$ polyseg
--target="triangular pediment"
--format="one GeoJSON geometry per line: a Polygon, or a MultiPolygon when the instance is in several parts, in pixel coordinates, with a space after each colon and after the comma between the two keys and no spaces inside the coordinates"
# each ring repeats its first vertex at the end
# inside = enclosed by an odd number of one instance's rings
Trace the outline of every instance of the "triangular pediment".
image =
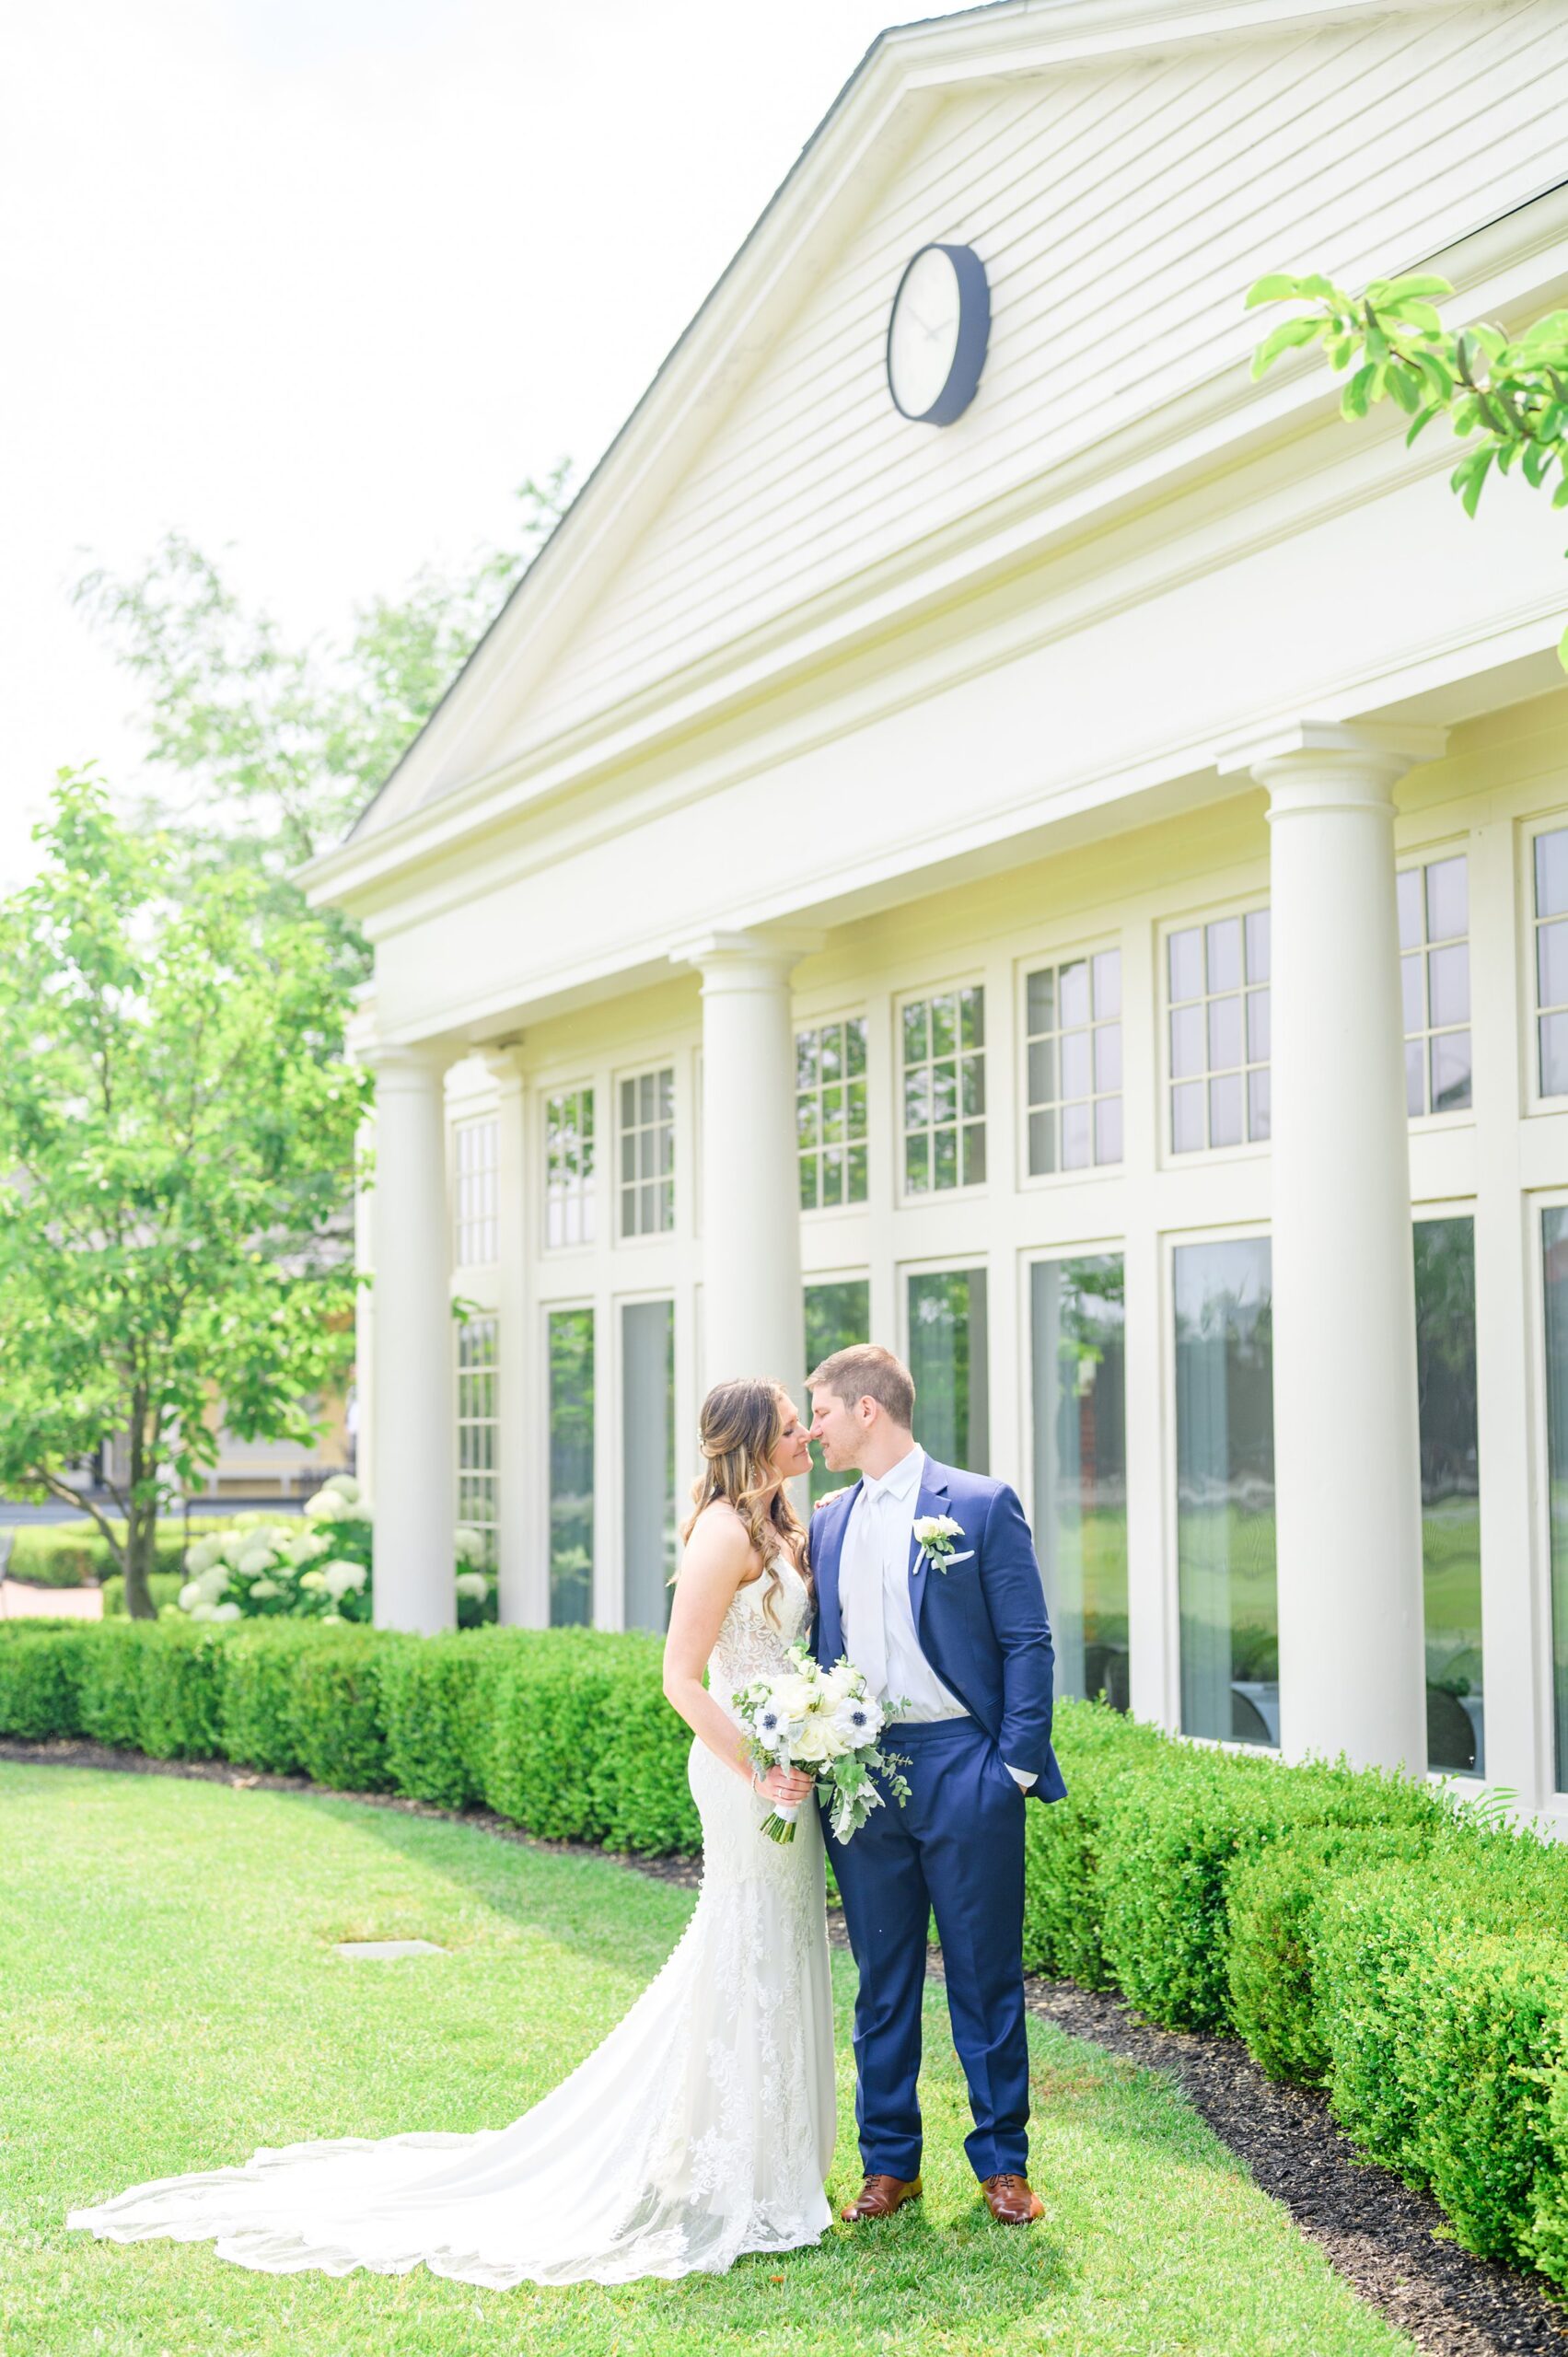
{"type": "Polygon", "coordinates": [[[1491,8],[1222,0],[1206,7],[1065,0],[974,11],[883,37],[463,675],[359,826],[361,836],[552,749],[584,746],[708,677],[732,676],[964,540],[992,529],[1064,472],[1219,378],[1243,391],[1258,321],[1241,308],[1246,287],[1264,270],[1329,267],[1343,281],[1415,266],[1554,182],[1568,71],[1565,0],[1491,8]],[[908,258],[931,239],[972,247],[985,264],[993,303],[989,350],[977,397],[949,426],[912,424],[893,407],[884,367],[889,310],[908,258]]]}

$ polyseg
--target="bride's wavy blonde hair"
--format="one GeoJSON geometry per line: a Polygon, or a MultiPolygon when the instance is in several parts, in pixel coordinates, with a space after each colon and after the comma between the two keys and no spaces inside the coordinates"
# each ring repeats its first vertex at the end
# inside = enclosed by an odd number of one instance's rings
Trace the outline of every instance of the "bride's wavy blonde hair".
{"type": "Polygon", "coordinates": [[[776,1600],[780,1583],[773,1561],[782,1547],[807,1578],[802,1524],[772,1464],[791,1403],[781,1387],[768,1380],[752,1378],[719,1383],[709,1391],[700,1410],[700,1433],[703,1469],[691,1486],[692,1510],[679,1529],[684,1543],[704,1508],[716,1500],[727,1502],[740,1516],[751,1544],[761,1560],[767,1586],[761,1601],[770,1620],[777,1626],[776,1600]]]}

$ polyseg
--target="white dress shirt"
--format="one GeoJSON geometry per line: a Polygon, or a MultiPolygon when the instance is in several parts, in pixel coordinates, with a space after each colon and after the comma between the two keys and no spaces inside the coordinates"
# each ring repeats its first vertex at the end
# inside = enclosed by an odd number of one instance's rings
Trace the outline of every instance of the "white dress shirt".
{"type": "MultiPolygon", "coordinates": [[[[866,1677],[868,1689],[878,1702],[900,1701],[899,1721],[925,1723],[970,1715],[941,1680],[920,1645],[910,1594],[910,1559],[918,1500],[927,1464],[924,1451],[915,1446],[880,1479],[865,1478],[851,1510],[840,1556],[839,1579],[841,1620],[845,1654],[866,1677]]],[[[1023,1790],[1037,1781],[1033,1772],[1008,1769],[1023,1790]]]]}

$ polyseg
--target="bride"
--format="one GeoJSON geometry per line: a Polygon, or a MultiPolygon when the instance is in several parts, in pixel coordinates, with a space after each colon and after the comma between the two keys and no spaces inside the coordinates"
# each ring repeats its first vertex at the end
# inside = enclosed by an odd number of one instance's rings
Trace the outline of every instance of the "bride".
{"type": "Polygon", "coordinates": [[[742,2255],[815,2244],[830,2222],[823,2187],[835,2137],[835,2092],[821,1837],[815,1806],[802,1809],[795,1841],[780,1846],[759,1832],[770,1806],[804,1801],[810,1780],[775,1767],[761,1778],[746,1765],[731,1697],[750,1679],[776,1669],[810,1615],[802,1528],[783,1485],[809,1468],[809,1444],[791,1402],[773,1384],[751,1380],[716,1386],[701,1411],[703,1461],[665,1647],[664,1691],[694,1732],[688,1775],[702,1820],[703,1871],[700,1899],[678,1947],[625,2018],[563,2084],[509,2126],[463,2134],[421,2132],[263,2148],[239,2166],[155,2181],[69,2214],[67,2223],[118,2241],[213,2239],[218,2255],[261,2272],[406,2272],[422,2262],[435,2273],[490,2287],[722,2272],[742,2255]]]}

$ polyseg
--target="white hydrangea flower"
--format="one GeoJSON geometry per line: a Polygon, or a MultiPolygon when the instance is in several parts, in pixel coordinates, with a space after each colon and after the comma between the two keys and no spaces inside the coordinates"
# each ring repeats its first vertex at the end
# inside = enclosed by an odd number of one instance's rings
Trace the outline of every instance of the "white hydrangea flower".
{"type": "Polygon", "coordinates": [[[277,1582],[268,1577],[263,1576],[256,1579],[251,1586],[250,1595],[252,1598],[261,1599],[274,1597],[282,1592],[277,1582]]]}
{"type": "Polygon", "coordinates": [[[186,1558],[187,1570],[193,1575],[204,1571],[220,1559],[223,1548],[223,1536],[210,1535],[198,1540],[189,1549],[186,1558]]]}
{"type": "Polygon", "coordinates": [[[199,1580],[193,1579],[185,1583],[179,1591],[178,1601],[180,1608],[188,1613],[192,1613],[206,1601],[204,1592],[199,1580]]]}
{"type": "Polygon", "coordinates": [[[272,1570],[273,1564],[273,1549],[269,1541],[262,1539],[247,1546],[241,1552],[234,1567],[241,1575],[251,1576],[272,1570]]]}
{"type": "Polygon", "coordinates": [[[488,1591],[488,1583],[482,1572],[466,1571],[457,1574],[455,1582],[456,1592],[459,1596],[483,1602],[488,1591]]]}
{"type": "Polygon", "coordinates": [[[328,1585],[325,1573],[321,1569],[312,1569],[305,1572],[301,1576],[299,1583],[301,1589],[314,1593],[325,1592],[328,1585]]]}
{"type": "Polygon", "coordinates": [[[349,1504],[358,1503],[361,1496],[360,1484],[354,1477],[345,1473],[331,1476],[323,1485],[323,1490],[336,1494],[349,1504]]]}
{"type": "Polygon", "coordinates": [[[216,1622],[225,1622],[236,1620],[241,1617],[241,1608],[238,1603],[231,1600],[211,1606],[206,1617],[216,1622]]]}
{"type": "Polygon", "coordinates": [[[459,1525],[455,1533],[455,1551],[459,1562],[473,1564],[482,1563],[485,1551],[484,1535],[473,1526],[459,1525]]]}
{"type": "Polygon", "coordinates": [[[222,1595],[229,1581],[229,1566],[221,1560],[199,1574],[194,1584],[200,1589],[203,1601],[214,1602],[222,1595]]]}
{"type": "Polygon", "coordinates": [[[210,1621],[215,1617],[216,1607],[205,1600],[199,1600],[190,1609],[189,1617],[193,1621],[210,1621]]]}
{"type": "Polygon", "coordinates": [[[218,1543],[216,1560],[237,1569],[239,1560],[250,1542],[250,1535],[245,1532],[230,1531],[224,1534],[218,1543]]]}
{"type": "Polygon", "coordinates": [[[329,1487],[325,1487],[306,1500],[303,1510],[305,1516],[312,1521],[328,1521],[345,1518],[348,1511],[347,1504],[339,1492],[329,1487]]]}
{"type": "MultiPolygon", "coordinates": [[[[366,1577],[366,1567],[361,1562],[349,1559],[335,1559],[326,1563],[315,1576],[335,1602],[347,1593],[364,1588],[366,1577]]],[[[301,1581],[302,1585],[311,1583],[313,1575],[308,1573],[301,1581]]]]}

